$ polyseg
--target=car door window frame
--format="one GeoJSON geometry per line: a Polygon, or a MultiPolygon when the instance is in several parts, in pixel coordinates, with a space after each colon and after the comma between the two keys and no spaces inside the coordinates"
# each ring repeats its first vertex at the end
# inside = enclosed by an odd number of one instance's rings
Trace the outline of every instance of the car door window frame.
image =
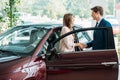
{"type": "Polygon", "coordinates": [[[112,30],[112,28],[107,27],[109,28],[106,27],[102,27],[98,28],[97,26],[97,28],[93,27],[89,28],[84,28],[72,31],[65,34],[61,36],[55,40],[51,43],[51,47],[54,47],[56,43],[62,39],[63,38],[71,34],[84,31],[95,30],[106,30],[108,34],[107,35],[107,40],[108,44],[107,45],[107,49],[115,49],[114,38],[112,30]]]}

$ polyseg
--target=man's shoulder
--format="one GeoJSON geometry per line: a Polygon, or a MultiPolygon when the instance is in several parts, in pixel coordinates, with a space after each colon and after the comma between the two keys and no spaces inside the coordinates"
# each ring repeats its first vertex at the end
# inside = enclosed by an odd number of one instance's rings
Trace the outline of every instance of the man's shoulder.
{"type": "Polygon", "coordinates": [[[101,22],[105,25],[103,26],[112,27],[110,22],[106,20],[103,18],[101,22]]]}
{"type": "Polygon", "coordinates": [[[104,18],[100,21],[110,23],[105,19],[104,18]]]}

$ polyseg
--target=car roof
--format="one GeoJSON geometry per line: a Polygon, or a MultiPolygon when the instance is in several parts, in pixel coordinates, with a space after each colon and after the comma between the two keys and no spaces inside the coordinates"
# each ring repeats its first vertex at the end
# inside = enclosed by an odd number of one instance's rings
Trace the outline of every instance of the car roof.
{"type": "MultiPolygon", "coordinates": [[[[9,28],[9,29],[2,33],[0,35],[1,36],[8,33],[9,33],[9,31],[10,31],[21,28],[29,28],[27,27],[35,28],[48,29],[52,29],[58,27],[62,27],[64,25],[61,24],[49,23],[40,24],[42,23],[38,24],[31,24],[21,25],[17,25],[19,26],[9,28]],[[7,32],[7,33],[6,33],[6,32],[7,32]]],[[[83,28],[79,25],[73,25],[77,27],[75,28],[79,27],[77,28],[83,28]]]]}
{"type": "Polygon", "coordinates": [[[55,27],[61,27],[63,25],[61,24],[53,24],[49,23],[51,24],[46,23],[48,24],[45,23],[43,24],[32,24],[22,25],[16,26],[18,27],[30,27],[34,26],[32,27],[42,28],[51,29],[55,27]]]}
{"type": "Polygon", "coordinates": [[[12,27],[0,34],[0,36],[4,35],[14,30],[22,28],[24,28],[22,29],[30,27],[33,28],[46,29],[52,29],[56,27],[61,27],[63,25],[61,24],[29,24],[25,25],[20,25],[13,27],[12,27]]]}

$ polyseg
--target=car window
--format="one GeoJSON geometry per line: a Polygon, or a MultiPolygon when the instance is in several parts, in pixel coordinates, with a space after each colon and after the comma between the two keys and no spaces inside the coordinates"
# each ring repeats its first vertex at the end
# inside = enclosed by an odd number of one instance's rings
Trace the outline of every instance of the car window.
{"type": "Polygon", "coordinates": [[[1,36],[0,41],[0,50],[3,50],[15,52],[28,53],[32,51],[37,46],[39,42],[46,33],[48,31],[45,29],[38,28],[32,27],[26,27],[28,28],[24,28],[20,29],[22,28],[16,29],[3,36],[1,36]]]}
{"type": "MultiPolygon", "coordinates": [[[[57,39],[60,35],[59,36],[59,31],[55,32],[53,32],[47,40],[48,44],[49,44],[47,50],[49,53],[50,49],[52,49],[53,45],[52,44],[53,41],[57,39]]],[[[55,47],[58,49],[59,45],[56,45],[60,42],[56,43],[55,47]]]]}
{"type": "MultiPolygon", "coordinates": [[[[51,43],[55,40],[60,36],[60,29],[57,29],[59,30],[55,30],[53,33],[52,32],[48,38],[45,42],[37,56],[42,56],[42,58],[45,54],[50,55],[51,54],[51,50],[53,47],[53,45],[51,43]]],[[[59,46],[60,45],[55,45],[56,48],[57,46],[56,50],[59,46]]]]}
{"type": "MultiPolygon", "coordinates": [[[[87,35],[89,34],[85,31],[81,32],[75,33],[72,34],[75,35],[75,41],[73,42],[78,43],[76,42],[86,43],[92,40],[90,36],[92,35],[87,35]]],[[[57,43],[53,46],[55,47],[57,52],[61,52],[60,49],[60,41],[56,42],[57,43]]],[[[78,50],[75,46],[75,50],[77,51],[78,50]]],[[[85,48],[84,50],[86,50],[85,48]]],[[[60,35],[59,36],[60,38],[60,35]]]]}
{"type": "MultiPolygon", "coordinates": [[[[105,44],[102,44],[106,46],[100,50],[107,49],[113,49],[114,47],[113,33],[111,31],[108,35],[109,30],[102,28],[104,29],[101,28],[100,30],[96,28],[95,29],[96,29],[95,32],[96,31],[100,32],[100,36],[103,36],[105,40],[99,39],[101,40],[97,40],[99,41],[98,46],[101,46],[101,44],[104,40],[105,44]],[[103,34],[106,30],[107,34],[105,35],[103,34]],[[105,36],[107,37],[104,37],[105,36]]],[[[94,36],[92,35],[94,34],[93,31],[94,33],[94,29],[93,29],[89,30],[77,31],[79,30],[75,31],[74,30],[72,34],[74,34],[76,35],[77,39],[78,42],[86,44],[92,41],[94,36]]],[[[71,35],[71,33],[72,32],[68,33],[68,35],[66,34],[62,36],[58,39],[60,40],[56,40],[54,41],[55,43],[54,47],[55,46],[56,48],[56,44],[59,42],[61,42],[59,41],[65,37],[63,36],[67,37],[65,35],[67,35],[67,36],[71,35]]],[[[84,48],[83,51],[86,50],[92,50],[93,47],[88,47],[90,48],[84,48]]],[[[57,49],[58,53],[60,50],[58,50],[60,48],[57,48],[57,49]]],[[[95,49],[98,50],[100,49],[95,49]]],[[[78,49],[77,51],[79,51],[78,49]]]]}
{"type": "Polygon", "coordinates": [[[82,32],[76,33],[76,34],[78,38],[79,42],[85,43],[86,42],[91,41],[91,38],[92,34],[90,35],[88,35],[88,32],[84,31],[82,32]]]}
{"type": "Polygon", "coordinates": [[[45,58],[45,55],[47,51],[48,47],[48,45],[49,45],[47,41],[46,41],[42,48],[41,49],[37,56],[39,57],[42,56],[42,58],[45,58]]]}

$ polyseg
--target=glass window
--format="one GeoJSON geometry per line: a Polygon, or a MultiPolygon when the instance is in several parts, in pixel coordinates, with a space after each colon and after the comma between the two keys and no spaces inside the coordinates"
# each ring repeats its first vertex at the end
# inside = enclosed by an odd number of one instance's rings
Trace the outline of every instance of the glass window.
{"type": "Polygon", "coordinates": [[[27,27],[29,28],[17,29],[15,30],[10,32],[7,34],[3,36],[1,36],[0,43],[0,49],[3,50],[15,52],[18,52],[27,53],[31,51],[37,46],[39,42],[45,34],[46,34],[47,30],[35,28],[33,27],[27,27]]]}

